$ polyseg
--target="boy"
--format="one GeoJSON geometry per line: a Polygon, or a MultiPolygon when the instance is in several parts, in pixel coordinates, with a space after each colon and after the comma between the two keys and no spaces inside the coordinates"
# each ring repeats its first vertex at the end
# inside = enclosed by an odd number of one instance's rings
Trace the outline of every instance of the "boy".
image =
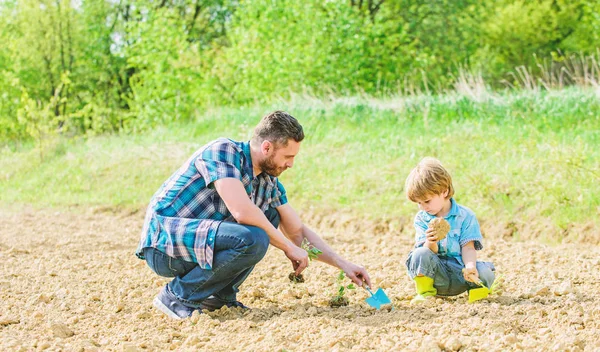
{"type": "Polygon", "coordinates": [[[414,220],[416,243],[406,262],[409,275],[415,282],[417,294],[410,304],[422,302],[429,296],[453,296],[469,290],[470,301],[485,298],[485,294],[471,297],[471,290],[477,288],[482,284],[490,289],[495,277],[493,264],[488,262],[477,262],[476,250],[482,250],[482,237],[477,219],[471,210],[456,203],[453,198],[454,192],[451,176],[436,158],[426,157],[410,172],[405,187],[408,199],[418,204],[419,210],[414,220]],[[450,230],[445,238],[441,239],[445,234],[439,234],[427,225],[436,217],[445,219],[450,224],[450,230]]]}

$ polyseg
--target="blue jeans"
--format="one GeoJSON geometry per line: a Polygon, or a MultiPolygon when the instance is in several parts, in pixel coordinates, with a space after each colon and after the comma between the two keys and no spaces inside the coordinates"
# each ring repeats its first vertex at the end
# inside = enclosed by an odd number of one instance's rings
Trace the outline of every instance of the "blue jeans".
{"type": "MultiPolygon", "coordinates": [[[[439,256],[428,248],[424,247],[414,248],[409,255],[406,264],[409,276],[414,280],[414,276],[423,275],[434,279],[434,286],[437,290],[437,294],[441,296],[452,296],[460,294],[471,289],[480,287],[476,284],[465,280],[462,274],[463,265],[454,257],[439,256]]],[[[480,278],[486,287],[490,288],[495,279],[495,266],[490,262],[484,262],[476,261],[476,267],[480,278]]]]}
{"type": "MultiPolygon", "coordinates": [[[[201,302],[211,295],[224,302],[235,302],[239,286],[244,282],[255,266],[266,254],[269,244],[269,238],[266,232],[258,227],[243,225],[231,222],[222,222],[215,235],[214,254],[212,270],[202,269],[197,263],[189,262],[170,257],[154,248],[144,248],[144,254],[147,263],[151,269],[161,276],[175,278],[166,286],[181,303],[192,308],[198,308],[201,302]]],[[[265,214],[271,223],[277,228],[280,220],[277,210],[270,207],[265,214]]]]}

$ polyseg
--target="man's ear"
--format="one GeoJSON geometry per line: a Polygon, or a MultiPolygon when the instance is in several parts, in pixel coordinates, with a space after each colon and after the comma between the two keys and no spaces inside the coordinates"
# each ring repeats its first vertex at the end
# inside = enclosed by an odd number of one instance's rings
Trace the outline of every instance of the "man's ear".
{"type": "Polygon", "coordinates": [[[274,148],[273,144],[269,141],[268,140],[264,140],[261,144],[261,151],[263,155],[268,155],[274,148]]]}

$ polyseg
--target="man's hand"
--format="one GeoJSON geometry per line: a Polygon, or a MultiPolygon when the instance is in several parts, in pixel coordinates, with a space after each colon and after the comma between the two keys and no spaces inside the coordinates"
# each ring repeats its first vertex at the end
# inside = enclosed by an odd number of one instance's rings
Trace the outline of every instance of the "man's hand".
{"type": "Polygon", "coordinates": [[[307,251],[299,247],[292,245],[289,250],[285,251],[285,255],[289,258],[292,263],[293,267],[295,271],[295,275],[298,276],[308,265],[309,259],[307,251]]]}
{"type": "Polygon", "coordinates": [[[438,238],[437,233],[434,228],[428,228],[425,232],[426,237],[426,241],[432,243],[436,243],[438,242],[438,238]]]}
{"type": "Polygon", "coordinates": [[[369,287],[371,287],[371,283],[370,278],[364,267],[354,264],[350,262],[347,262],[340,268],[345,272],[346,276],[352,280],[356,285],[362,287],[364,282],[369,287]]]}
{"type": "Polygon", "coordinates": [[[465,267],[462,271],[464,279],[471,282],[478,284],[482,281],[479,279],[479,275],[475,265],[472,263],[467,263],[465,267]]]}

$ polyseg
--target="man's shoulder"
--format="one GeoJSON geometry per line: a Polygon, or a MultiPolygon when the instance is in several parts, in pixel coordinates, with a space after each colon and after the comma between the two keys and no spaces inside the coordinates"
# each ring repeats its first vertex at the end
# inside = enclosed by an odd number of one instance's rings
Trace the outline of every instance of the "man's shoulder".
{"type": "Polygon", "coordinates": [[[238,154],[243,154],[243,142],[239,142],[225,137],[221,137],[209,142],[203,146],[199,149],[198,154],[204,158],[212,159],[215,155],[238,154]]]}
{"type": "Polygon", "coordinates": [[[229,138],[221,137],[211,141],[204,145],[205,146],[201,149],[210,149],[222,147],[230,147],[232,148],[241,150],[242,146],[242,142],[240,142],[233,140],[229,138]]]}

